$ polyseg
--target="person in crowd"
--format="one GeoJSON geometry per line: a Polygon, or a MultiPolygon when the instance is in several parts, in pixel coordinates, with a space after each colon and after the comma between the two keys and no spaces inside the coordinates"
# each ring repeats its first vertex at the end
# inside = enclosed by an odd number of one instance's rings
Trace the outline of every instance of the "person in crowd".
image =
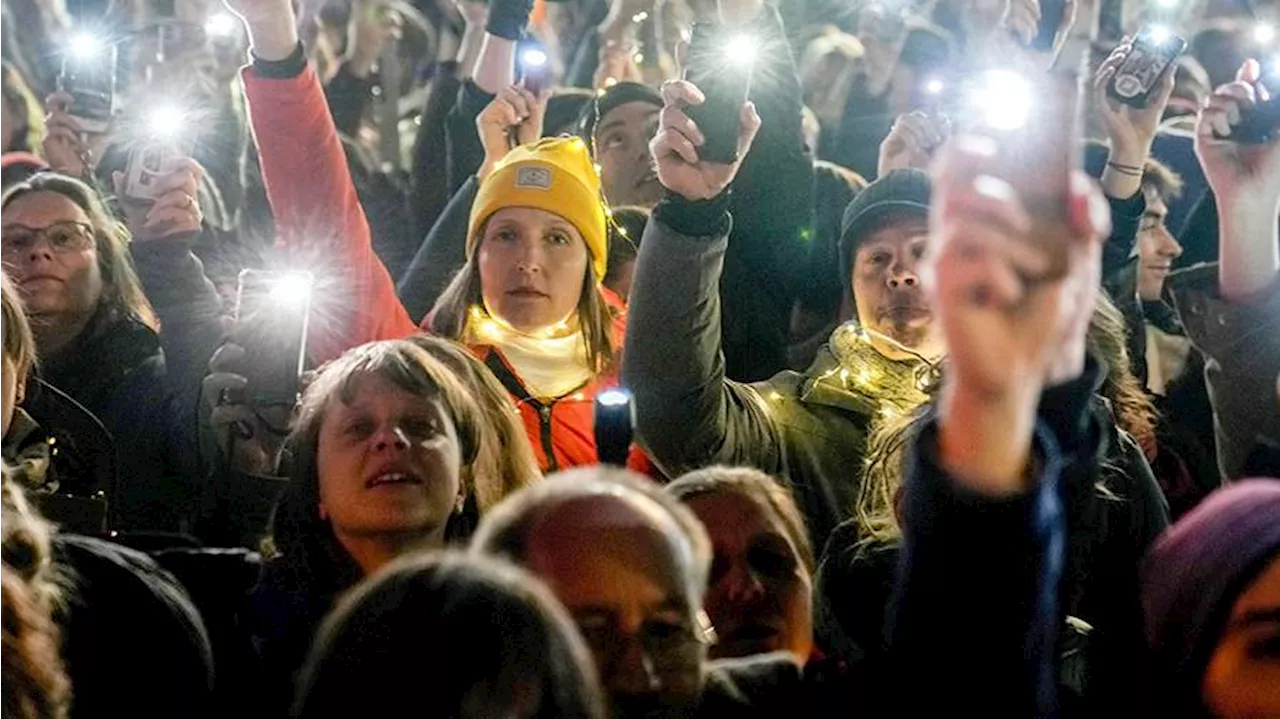
{"type": "Polygon", "coordinates": [[[69,685],[58,651],[58,636],[48,612],[31,597],[30,592],[13,569],[4,563],[0,568],[0,617],[3,641],[0,657],[4,680],[0,693],[0,707],[7,716],[23,719],[62,719],[66,717],[70,696],[69,685]]]}
{"type": "Polygon", "coordinates": [[[41,378],[67,394],[95,415],[114,438],[119,451],[121,484],[110,498],[115,529],[181,531],[186,527],[195,485],[193,425],[174,381],[182,368],[167,365],[155,311],[144,292],[129,251],[129,237],[160,242],[200,227],[200,212],[192,197],[195,181],[190,168],[164,177],[169,189],[155,205],[131,217],[132,234],[108,215],[97,193],[79,180],[49,172],[10,188],[3,198],[2,234],[5,264],[24,301],[39,355],[41,378]]]}
{"type": "Polygon", "coordinates": [[[18,71],[6,61],[3,65],[2,78],[3,111],[0,135],[0,152],[6,153],[15,152],[38,153],[42,145],[44,132],[43,112],[40,104],[18,71]]]}
{"type": "Polygon", "coordinates": [[[651,208],[662,197],[662,188],[653,170],[653,162],[648,146],[656,130],[657,117],[662,105],[661,95],[652,88],[641,83],[628,81],[617,83],[605,90],[592,105],[588,105],[579,121],[578,135],[592,144],[594,157],[601,167],[602,189],[612,206],[634,205],[651,208]]]}
{"type": "Polygon", "coordinates": [[[426,552],[390,564],[343,598],[321,627],[301,676],[292,716],[304,719],[366,715],[389,716],[403,713],[414,697],[427,697],[430,713],[466,718],[502,716],[580,719],[605,719],[605,707],[589,652],[567,614],[544,585],[527,573],[504,563],[474,555],[426,552]],[[386,689],[370,693],[366,690],[375,685],[386,689]]]}
{"type": "MultiPolygon", "coordinates": [[[[470,214],[466,263],[424,325],[435,334],[462,341],[480,355],[508,389],[519,408],[542,469],[548,470],[596,461],[594,442],[590,430],[595,392],[615,384],[623,324],[619,303],[600,285],[607,264],[607,224],[596,175],[584,143],[576,139],[549,139],[523,145],[504,157],[482,183],[470,214]]],[[[372,340],[403,337],[419,331],[397,298],[389,276],[370,250],[368,226],[345,171],[333,126],[324,108],[313,73],[304,65],[294,33],[279,19],[293,14],[289,7],[274,2],[263,8],[240,9],[248,24],[257,59],[244,78],[281,239],[294,255],[317,253],[338,259],[340,291],[351,301],[331,306],[331,319],[310,336],[312,358],[322,362],[349,346],[372,340]]],[[[643,456],[635,451],[633,461],[643,468],[643,456]]]]}
{"type": "MultiPolygon", "coordinates": [[[[630,307],[630,330],[638,333],[625,349],[624,382],[635,394],[637,435],[655,461],[670,477],[716,463],[752,467],[787,478],[808,523],[813,546],[823,546],[832,528],[848,516],[858,486],[849,471],[861,454],[871,421],[883,411],[903,412],[925,401],[920,386],[927,383],[943,348],[916,270],[925,246],[930,189],[928,175],[918,170],[896,171],[867,187],[846,209],[842,225],[840,268],[852,293],[857,322],[843,325],[832,332],[829,344],[804,373],[784,372],[767,381],[748,385],[726,380],[720,355],[717,293],[730,221],[725,192],[738,167],[698,161],[696,128],[681,108],[701,101],[699,90],[680,80],[663,87],[667,101],[654,153],[667,194],[648,224],[637,265],[630,307]],[[663,337],[663,342],[637,339],[663,337]]],[[[749,107],[743,110],[739,157],[746,154],[759,121],[749,107]]]]}
{"type": "Polygon", "coordinates": [[[1257,102],[1253,86],[1262,71],[1256,60],[1243,64],[1235,81],[1217,89],[1200,117],[1196,137],[1196,151],[1218,205],[1218,264],[1179,276],[1171,285],[1183,327],[1195,347],[1205,356],[1207,388],[1213,407],[1218,466],[1224,482],[1252,473],[1280,474],[1274,463],[1275,447],[1280,446],[1280,403],[1274,401],[1280,366],[1280,334],[1272,331],[1280,317],[1280,240],[1277,236],[1276,208],[1280,200],[1280,142],[1249,146],[1232,141],[1231,134],[1244,109],[1257,102]],[[1251,456],[1273,460],[1251,466],[1251,456]]]}
{"type": "Polygon", "coordinates": [[[1280,628],[1280,481],[1273,479],[1248,479],[1218,489],[1172,527],[1157,542],[1143,563],[1143,599],[1151,675],[1146,699],[1152,716],[1237,718],[1270,716],[1280,712],[1280,671],[1276,665],[1275,637],[1280,628]]]}
{"type": "Polygon", "coordinates": [[[706,655],[716,635],[702,607],[712,563],[712,549],[705,530],[689,509],[647,479],[616,469],[578,467],[512,497],[485,517],[473,540],[473,551],[510,560],[544,580],[573,618],[591,650],[613,716],[772,716],[784,711],[804,711],[801,668],[792,654],[778,653],[744,664],[707,662],[706,655]]]}
{"type": "MultiPolygon", "coordinates": [[[[3,556],[6,565],[20,576],[31,600],[52,616],[60,636],[59,650],[72,689],[69,717],[130,716],[142,717],[211,716],[213,669],[212,649],[202,618],[181,584],[146,554],[108,541],[58,531],[28,504],[21,488],[11,480],[6,466],[0,488],[3,510],[3,556]]],[[[6,668],[5,685],[12,680],[6,668]]]]}
{"type": "Polygon", "coordinates": [[[398,557],[415,550],[440,547],[468,536],[479,517],[475,497],[462,478],[476,463],[481,419],[476,404],[460,381],[444,364],[407,341],[387,341],[355,347],[322,368],[307,388],[285,450],[289,481],[272,519],[268,558],[244,618],[260,649],[266,692],[280,711],[288,704],[286,692],[320,621],[339,594],[398,557]]]}
{"type": "Polygon", "coordinates": [[[634,275],[635,262],[638,250],[651,212],[646,208],[634,207],[613,208],[611,215],[608,268],[602,283],[617,295],[624,303],[628,300],[634,275]]]}
{"type": "Polygon", "coordinates": [[[713,552],[712,568],[704,606],[719,639],[708,654],[714,659],[751,656],[777,651],[788,651],[804,664],[814,654],[813,583],[815,560],[803,519],[790,493],[772,478],[757,470],[745,468],[711,467],[681,476],[666,487],[666,491],[684,503],[699,519],[708,532],[713,552]]]}
{"type": "MultiPolygon", "coordinates": [[[[1062,501],[1067,514],[1068,552],[1060,608],[1063,633],[1060,704],[1074,713],[1107,712],[1119,706],[1133,706],[1136,685],[1127,671],[1138,661],[1142,644],[1137,568],[1139,560],[1169,522],[1165,500],[1141,449],[1155,442],[1155,416],[1147,397],[1129,370],[1125,352],[1123,319],[1102,293],[1088,325],[1087,350],[1105,370],[1097,376],[1096,394],[1070,421],[1086,427],[1100,439],[1096,456],[1061,474],[1062,501]]],[[[883,668],[883,619],[889,609],[893,579],[903,537],[901,495],[911,441],[932,414],[927,407],[905,417],[879,423],[870,441],[855,517],[833,531],[824,554],[818,585],[843,637],[848,637],[865,653],[873,672],[883,668]]],[[[1046,413],[1062,410],[1045,406],[1046,413]]]]}

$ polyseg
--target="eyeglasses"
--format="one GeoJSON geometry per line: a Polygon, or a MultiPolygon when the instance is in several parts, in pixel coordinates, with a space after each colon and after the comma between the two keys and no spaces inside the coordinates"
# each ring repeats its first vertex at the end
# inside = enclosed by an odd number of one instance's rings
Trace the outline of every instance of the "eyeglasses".
{"type": "Polygon", "coordinates": [[[32,228],[21,225],[8,225],[0,229],[0,246],[5,260],[14,260],[32,251],[42,239],[47,241],[52,251],[57,254],[83,251],[95,245],[95,238],[92,226],[85,223],[70,221],[52,223],[44,228],[32,228]]]}

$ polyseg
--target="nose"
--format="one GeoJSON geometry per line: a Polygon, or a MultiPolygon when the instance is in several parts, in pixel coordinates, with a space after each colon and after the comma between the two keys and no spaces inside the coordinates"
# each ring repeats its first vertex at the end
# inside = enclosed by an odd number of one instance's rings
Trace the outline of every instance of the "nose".
{"type": "Polygon", "coordinates": [[[743,563],[735,563],[724,579],[727,598],[734,602],[741,603],[749,602],[757,599],[764,594],[764,588],[755,572],[743,563]]]}
{"type": "Polygon", "coordinates": [[[623,644],[606,678],[610,693],[625,696],[641,696],[650,695],[660,690],[661,684],[654,662],[646,651],[638,633],[634,633],[618,640],[623,644]]]}
{"type": "Polygon", "coordinates": [[[916,263],[913,261],[905,261],[899,260],[894,262],[890,268],[890,273],[888,279],[888,286],[892,289],[897,289],[909,287],[916,287],[919,283],[919,278],[916,269],[916,263]]]}
{"type": "Polygon", "coordinates": [[[1160,234],[1160,244],[1159,251],[1161,255],[1170,258],[1178,258],[1183,252],[1183,248],[1171,232],[1163,227],[1160,234]]]}
{"type": "Polygon", "coordinates": [[[515,267],[516,271],[522,274],[530,274],[541,272],[542,256],[542,250],[539,243],[526,243],[522,245],[517,257],[515,267]]]}
{"type": "Polygon", "coordinates": [[[407,435],[398,425],[388,424],[378,429],[371,437],[372,447],[375,451],[407,450],[410,445],[407,435]]]}

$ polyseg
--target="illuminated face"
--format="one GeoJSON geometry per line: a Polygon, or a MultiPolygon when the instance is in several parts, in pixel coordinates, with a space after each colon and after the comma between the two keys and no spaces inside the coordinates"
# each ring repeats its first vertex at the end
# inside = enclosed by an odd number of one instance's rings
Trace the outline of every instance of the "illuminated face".
{"type": "Polygon", "coordinates": [[[889,219],[865,237],[854,254],[852,271],[853,293],[860,325],[871,332],[872,343],[882,354],[892,359],[909,359],[914,356],[898,347],[896,343],[928,357],[940,356],[943,348],[941,334],[934,321],[934,315],[920,282],[918,270],[926,245],[928,226],[924,218],[902,217],[889,219]]]}
{"type": "Polygon", "coordinates": [[[1146,208],[1139,231],[1138,242],[1139,263],[1138,268],[1138,295],[1144,301],[1160,300],[1164,285],[1174,262],[1183,253],[1183,248],[1164,223],[1169,210],[1157,192],[1144,190],[1146,197],[1146,208]]]}
{"type": "Polygon", "coordinates": [[[580,232],[570,222],[553,213],[534,208],[510,207],[495,212],[485,224],[478,254],[483,299],[488,311],[518,330],[529,333],[544,331],[566,322],[573,316],[579,304],[590,262],[589,252],[580,232]]]}
{"type": "Polygon", "coordinates": [[[657,178],[656,169],[649,151],[649,144],[656,133],[659,107],[649,102],[637,101],[622,104],[612,109],[601,118],[595,130],[595,149],[601,170],[601,180],[606,197],[612,206],[633,205],[651,207],[662,197],[663,189],[657,178]]]}
{"type": "Polygon", "coordinates": [[[84,323],[95,311],[103,291],[103,282],[96,245],[88,215],[73,201],[59,193],[43,191],[25,194],[4,206],[1,232],[5,267],[21,293],[29,315],[47,321],[75,325],[84,323]]]}
{"type": "Polygon", "coordinates": [[[1225,627],[1206,669],[1201,689],[1203,699],[1213,716],[1227,719],[1280,716],[1280,555],[1277,555],[1239,597],[1232,608],[1225,627]]]}

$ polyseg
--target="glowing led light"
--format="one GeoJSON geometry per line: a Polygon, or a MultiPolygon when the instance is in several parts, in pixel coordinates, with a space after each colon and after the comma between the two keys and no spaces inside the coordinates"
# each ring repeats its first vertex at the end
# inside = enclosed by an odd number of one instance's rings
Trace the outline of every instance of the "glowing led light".
{"type": "Polygon", "coordinates": [[[1276,32],[1274,26],[1268,23],[1260,23],[1254,27],[1253,34],[1254,41],[1260,44],[1270,44],[1275,38],[1276,32]]]}
{"type": "Polygon", "coordinates": [[[941,79],[934,78],[927,81],[925,85],[925,89],[927,93],[935,95],[940,94],[946,86],[941,79]]]}
{"type": "Polygon", "coordinates": [[[527,48],[521,55],[522,64],[527,67],[541,67],[545,65],[548,59],[547,55],[543,50],[536,48],[527,48]]]}
{"type": "Polygon", "coordinates": [[[1163,25],[1152,25],[1147,30],[1148,37],[1156,44],[1162,44],[1170,39],[1173,34],[1169,28],[1163,25]]]}
{"type": "Polygon", "coordinates": [[[631,399],[631,393],[626,390],[619,388],[612,388],[602,392],[597,395],[597,400],[601,405],[609,407],[617,407],[627,405],[631,399]]]}
{"type": "Polygon", "coordinates": [[[289,274],[281,277],[273,283],[270,292],[270,298],[272,302],[293,307],[297,307],[307,302],[311,293],[311,279],[305,274],[289,274]]]}
{"type": "Polygon", "coordinates": [[[87,32],[78,32],[70,38],[68,50],[76,59],[84,61],[94,59],[102,52],[104,45],[100,39],[91,33],[87,32]]]}
{"type": "Polygon", "coordinates": [[[1157,0],[1157,5],[1163,8],[1173,8],[1178,5],[1180,0],[1157,0]]]}
{"type": "Polygon", "coordinates": [[[1009,131],[1018,129],[1025,125],[1030,115],[1034,96],[1029,83],[1025,77],[1015,72],[1007,70],[992,70],[982,76],[973,91],[970,101],[972,108],[982,116],[986,125],[1000,131],[1009,131]]]}
{"type": "Polygon", "coordinates": [[[643,22],[648,19],[649,15],[647,11],[642,11],[632,16],[632,23],[639,23],[643,22]]]}
{"type": "Polygon", "coordinates": [[[147,127],[151,134],[159,139],[171,139],[177,137],[184,129],[186,125],[186,118],[183,112],[174,106],[162,105],[150,110],[147,121],[147,127]]]}
{"type": "Polygon", "coordinates": [[[725,47],[726,55],[732,63],[741,67],[750,67],[754,62],[757,55],[757,43],[753,38],[747,35],[738,35],[729,40],[725,47]]]}
{"type": "MultiPolygon", "coordinates": [[[[605,88],[609,88],[615,86],[618,82],[617,78],[611,77],[607,77],[604,81],[605,88]]],[[[599,94],[605,94],[602,89],[599,94]]]]}
{"type": "Polygon", "coordinates": [[[204,25],[205,32],[212,37],[224,38],[232,36],[236,31],[239,24],[235,17],[228,13],[222,12],[218,12],[208,17],[204,25]]]}

